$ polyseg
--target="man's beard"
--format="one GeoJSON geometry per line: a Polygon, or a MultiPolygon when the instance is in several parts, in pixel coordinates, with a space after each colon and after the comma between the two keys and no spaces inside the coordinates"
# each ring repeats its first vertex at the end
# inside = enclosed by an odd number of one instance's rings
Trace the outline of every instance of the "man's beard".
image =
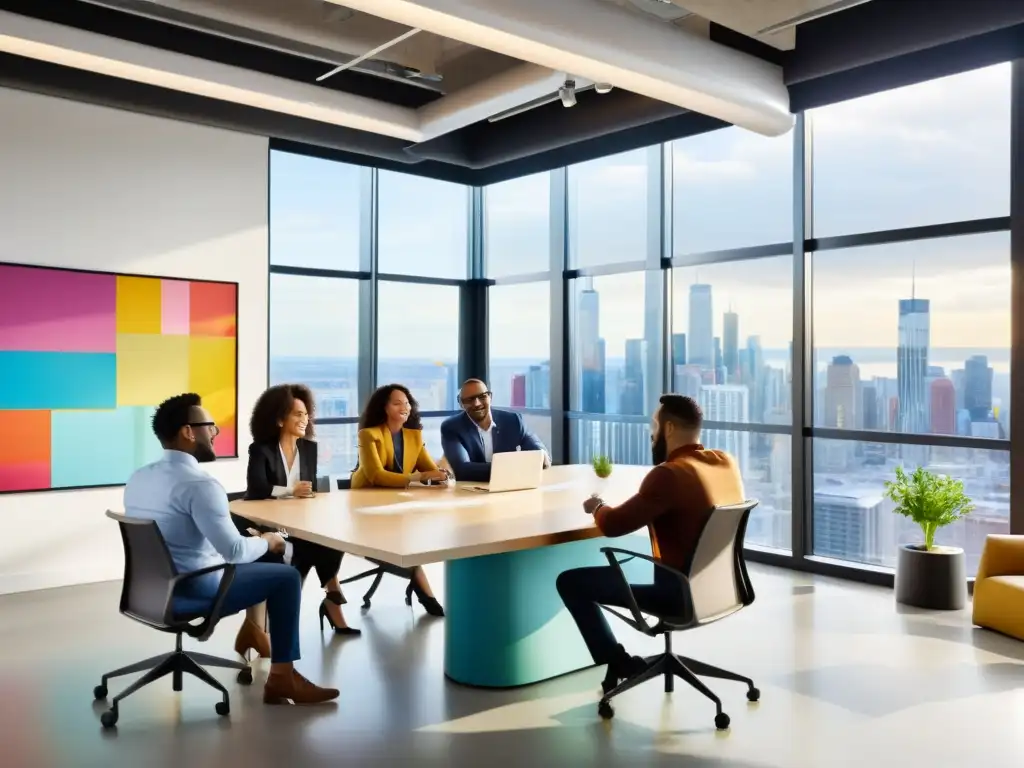
{"type": "Polygon", "coordinates": [[[652,441],[652,460],[654,465],[656,466],[663,463],[667,460],[667,443],[665,438],[663,435],[659,435],[657,439],[652,441]]]}
{"type": "Polygon", "coordinates": [[[215,461],[217,457],[215,451],[211,445],[201,444],[197,443],[193,454],[198,463],[207,463],[215,461]]]}

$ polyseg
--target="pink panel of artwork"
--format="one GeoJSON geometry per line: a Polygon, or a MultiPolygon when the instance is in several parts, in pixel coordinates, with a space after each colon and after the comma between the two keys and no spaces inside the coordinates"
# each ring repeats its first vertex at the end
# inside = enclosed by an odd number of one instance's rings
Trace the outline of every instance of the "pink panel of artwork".
{"type": "Polygon", "coordinates": [[[161,330],[164,335],[188,335],[190,331],[190,282],[182,280],[161,280],[161,330]]]}
{"type": "Polygon", "coordinates": [[[0,349],[10,351],[116,353],[116,275],[55,270],[45,270],[9,265],[0,265],[0,349]]]}

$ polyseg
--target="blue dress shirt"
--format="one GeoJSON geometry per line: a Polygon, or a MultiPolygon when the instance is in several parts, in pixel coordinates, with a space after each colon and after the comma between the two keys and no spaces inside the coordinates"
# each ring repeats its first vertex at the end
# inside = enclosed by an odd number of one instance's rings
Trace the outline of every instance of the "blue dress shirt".
{"type": "MultiPolygon", "coordinates": [[[[162,459],[139,469],[129,479],[124,491],[124,504],[127,517],[155,520],[162,533],[178,572],[183,573],[223,563],[250,563],[262,557],[268,550],[268,543],[262,538],[241,536],[231,520],[226,491],[217,480],[202,470],[194,456],[180,451],[166,450],[162,459]]],[[[211,594],[219,584],[220,572],[183,584],[183,591],[199,596],[211,594]]]]}

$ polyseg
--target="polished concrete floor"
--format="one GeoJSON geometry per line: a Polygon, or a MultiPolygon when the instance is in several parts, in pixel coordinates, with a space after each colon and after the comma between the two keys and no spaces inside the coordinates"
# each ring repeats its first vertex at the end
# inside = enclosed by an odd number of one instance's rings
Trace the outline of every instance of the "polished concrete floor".
{"type": "MultiPolygon", "coordinates": [[[[522,689],[492,692],[461,687],[443,678],[443,624],[403,605],[400,581],[386,577],[369,614],[359,615],[359,585],[348,588],[347,616],[364,634],[350,640],[317,633],[315,589],[308,589],[302,624],[303,670],[311,679],[343,689],[338,704],[318,708],[268,707],[261,703],[262,667],[252,688],[238,687],[230,672],[216,672],[233,696],[230,719],[215,715],[216,692],[187,676],[182,694],[172,693],[167,678],[123,702],[117,730],[103,732],[90,692],[104,671],[172,648],[173,639],[117,616],[118,584],[103,584],[0,597],[0,686],[5,700],[0,725],[1,765],[11,768],[61,766],[280,766],[375,765],[460,766],[553,765],[825,768],[906,766],[1019,766],[1024,763],[1024,644],[970,626],[969,613],[928,613],[898,610],[889,591],[758,567],[751,572],[759,598],[750,608],[718,624],[676,636],[676,651],[751,675],[763,692],[760,704],[747,705],[742,685],[711,680],[733,721],[729,732],[715,732],[712,704],[680,682],[669,696],[653,681],[620,697],[615,719],[604,723],[595,714],[600,671],[592,669],[522,689]]],[[[228,657],[239,618],[232,616],[200,650],[228,657]]],[[[634,641],[637,652],[654,652],[658,647],[634,641]]],[[[344,571],[355,571],[362,563],[349,557],[344,571]]],[[[441,569],[427,570],[439,586],[441,569]]]]}

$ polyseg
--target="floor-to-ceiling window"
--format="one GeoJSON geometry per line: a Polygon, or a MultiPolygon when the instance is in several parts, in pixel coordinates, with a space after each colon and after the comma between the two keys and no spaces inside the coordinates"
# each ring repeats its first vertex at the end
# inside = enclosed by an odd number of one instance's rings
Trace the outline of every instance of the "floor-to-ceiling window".
{"type": "Polygon", "coordinates": [[[895,514],[883,491],[896,466],[924,467],[962,480],[976,507],[968,518],[939,532],[938,542],[964,547],[970,572],[975,571],[986,534],[1009,531],[1010,295],[1010,219],[1011,64],[1003,64],[865,97],[815,110],[808,115],[812,172],[809,270],[811,298],[813,436],[813,479],[811,551],[814,555],[891,568],[899,544],[917,541],[922,535],[912,522],[895,514]]]}
{"type": "Polygon", "coordinates": [[[314,393],[321,473],[344,474],[356,464],[356,420],[360,409],[359,373],[360,333],[364,322],[360,310],[361,256],[368,235],[362,219],[371,170],[294,154],[272,151],[270,193],[269,384],[299,382],[307,384],[314,393]]]}
{"type": "Polygon", "coordinates": [[[422,412],[425,443],[434,455],[441,455],[439,427],[443,418],[457,410],[460,340],[460,288],[467,278],[469,261],[470,190],[465,186],[272,150],[270,182],[270,384],[301,380],[315,391],[321,474],[348,474],[357,462],[356,431],[359,414],[373,388],[388,383],[401,383],[411,390],[422,412]]]}
{"type": "Polygon", "coordinates": [[[571,166],[566,171],[567,307],[569,314],[568,364],[569,459],[584,463],[601,454],[618,463],[647,464],[650,460],[650,412],[660,390],[664,369],[662,321],[665,274],[661,264],[664,253],[662,227],[664,199],[665,147],[636,150],[571,166]]]}
{"type": "Polygon", "coordinates": [[[458,410],[457,390],[464,373],[486,376],[496,407],[517,410],[561,462],[586,462],[601,454],[618,463],[650,463],[650,414],[665,390],[696,397],[706,415],[705,443],[737,456],[748,494],[761,502],[748,528],[748,544],[790,562],[855,574],[858,568],[890,569],[898,545],[919,536],[911,524],[895,515],[882,493],[896,466],[923,466],[962,479],[976,506],[970,518],[941,532],[940,541],[965,547],[973,571],[986,533],[1009,531],[1011,64],[1004,64],[825,107],[800,116],[795,132],[773,139],[729,127],[476,189],[446,182],[272,152],[270,380],[305,380],[315,391],[326,470],[346,473],[355,461],[355,417],[373,386],[394,380],[408,385],[421,402],[430,450],[440,453],[437,427],[443,415],[458,410]]]}
{"type": "Polygon", "coordinates": [[[552,173],[541,173],[488,186],[482,190],[483,220],[483,251],[486,277],[495,282],[488,287],[488,380],[494,407],[511,409],[521,413],[528,427],[548,446],[552,445],[552,424],[551,283],[554,228],[561,219],[552,214],[552,197],[557,194],[557,181],[552,173]]]}

